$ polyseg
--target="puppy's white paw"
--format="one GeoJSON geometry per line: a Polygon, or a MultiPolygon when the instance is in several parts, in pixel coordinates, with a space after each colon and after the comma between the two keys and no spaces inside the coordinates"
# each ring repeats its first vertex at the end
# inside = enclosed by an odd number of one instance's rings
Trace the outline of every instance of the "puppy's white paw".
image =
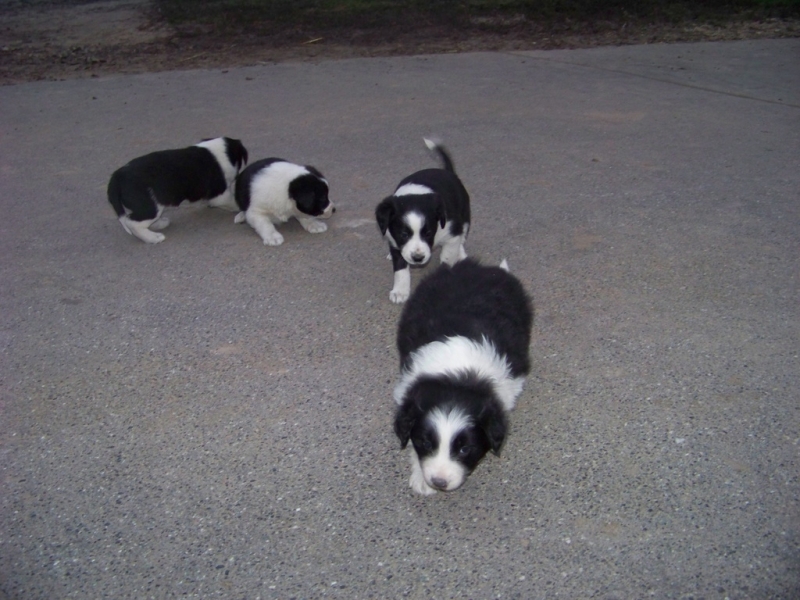
{"type": "Polygon", "coordinates": [[[284,237],[278,232],[276,231],[269,234],[264,235],[262,238],[265,245],[274,246],[278,246],[284,243],[284,237]]]}
{"type": "Polygon", "coordinates": [[[392,302],[396,304],[402,304],[407,300],[410,295],[408,291],[400,291],[393,289],[390,293],[389,297],[392,302]]]}
{"type": "Polygon", "coordinates": [[[163,234],[154,232],[150,232],[150,235],[142,238],[145,242],[153,244],[163,242],[167,237],[163,234]]]}
{"type": "Polygon", "coordinates": [[[240,224],[245,222],[246,220],[246,213],[245,211],[241,211],[235,216],[234,221],[235,224],[240,224]]]}
{"type": "Polygon", "coordinates": [[[209,201],[209,206],[234,212],[239,210],[233,195],[230,190],[226,190],[224,193],[214,198],[209,201]]]}
{"type": "Polygon", "coordinates": [[[166,217],[161,217],[150,225],[150,229],[155,231],[164,229],[170,224],[170,220],[166,217]]]}
{"type": "Polygon", "coordinates": [[[327,229],[327,224],[319,221],[314,220],[303,223],[304,228],[310,233],[315,234],[325,232],[327,229]]]}
{"type": "Polygon", "coordinates": [[[409,484],[413,491],[419,494],[427,496],[432,495],[437,493],[437,490],[427,484],[424,480],[421,471],[414,470],[410,478],[409,484]]]}

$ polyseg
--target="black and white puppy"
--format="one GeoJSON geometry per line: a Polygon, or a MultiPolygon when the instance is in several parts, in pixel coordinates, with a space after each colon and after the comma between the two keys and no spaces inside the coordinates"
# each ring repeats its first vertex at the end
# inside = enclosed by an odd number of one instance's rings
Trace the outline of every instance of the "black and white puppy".
{"type": "Polygon", "coordinates": [[[470,199],[467,191],[455,172],[451,158],[445,149],[438,143],[425,139],[427,147],[439,155],[444,168],[417,171],[402,180],[392,195],[384,199],[376,208],[376,220],[381,233],[388,242],[394,273],[394,281],[389,300],[395,303],[404,303],[410,294],[411,280],[409,266],[422,266],[428,263],[435,248],[441,247],[441,263],[452,265],[467,256],[464,247],[470,224],[470,199]]]}
{"type": "Polygon", "coordinates": [[[241,212],[235,218],[236,223],[247,222],[261,237],[265,245],[277,246],[283,243],[284,237],[275,229],[275,224],[285,222],[294,216],[308,233],[320,233],[327,230],[327,225],[318,219],[328,219],[336,209],[328,197],[329,189],[328,182],[318,170],[310,166],[302,166],[277,158],[268,158],[251,163],[238,177],[235,192],[235,200],[241,212]]]}
{"type": "Polygon", "coordinates": [[[160,230],[169,225],[169,219],[161,216],[165,206],[179,206],[184,200],[190,201],[209,200],[209,206],[231,208],[234,204],[231,187],[237,175],[248,159],[247,151],[240,140],[223,137],[203,141],[188,148],[159,151],[134,159],[113,173],[108,184],[108,198],[126,232],[148,243],[159,243],[165,239],[164,235],[153,230],[160,230]]]}
{"type": "Polygon", "coordinates": [[[397,344],[401,360],[401,374],[393,395],[399,406],[395,418],[394,429],[404,449],[411,440],[412,473],[409,484],[415,492],[425,495],[458,489],[488,451],[498,454],[507,433],[507,414],[514,406],[529,371],[529,347],[533,317],[533,305],[519,280],[509,273],[506,260],[498,267],[483,267],[473,260],[464,260],[451,267],[443,265],[420,284],[405,306],[398,327],[397,344]]]}

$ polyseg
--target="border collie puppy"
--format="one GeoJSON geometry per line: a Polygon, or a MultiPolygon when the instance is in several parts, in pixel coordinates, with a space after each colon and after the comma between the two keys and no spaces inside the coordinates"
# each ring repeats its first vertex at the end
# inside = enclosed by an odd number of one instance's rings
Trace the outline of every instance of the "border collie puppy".
{"type": "Polygon", "coordinates": [[[452,267],[443,265],[420,284],[405,306],[398,326],[397,343],[401,361],[401,375],[393,393],[399,406],[393,427],[404,449],[411,440],[412,473],[409,484],[415,492],[425,495],[458,489],[488,451],[498,454],[507,433],[506,415],[514,406],[529,371],[529,346],[534,315],[532,303],[519,280],[510,274],[505,259],[498,268],[482,266],[472,260],[465,260],[452,267]]]}
{"type": "Polygon", "coordinates": [[[294,216],[308,233],[320,233],[327,230],[327,225],[318,219],[328,219],[336,209],[328,197],[328,182],[318,170],[311,166],[302,166],[277,158],[267,158],[252,163],[238,176],[235,192],[235,200],[241,212],[235,218],[236,223],[247,222],[261,237],[265,245],[276,246],[283,243],[284,237],[275,229],[275,224],[285,222],[294,216]]]}
{"type": "Polygon", "coordinates": [[[435,248],[442,247],[440,261],[451,266],[467,256],[464,247],[470,224],[470,199],[467,191],[455,172],[451,158],[443,146],[428,139],[424,139],[426,146],[440,157],[444,168],[420,170],[403,179],[392,195],[384,199],[376,208],[376,220],[381,233],[388,243],[394,271],[394,281],[389,300],[395,303],[403,303],[409,298],[411,282],[409,266],[420,267],[428,263],[435,248]]]}
{"type": "Polygon", "coordinates": [[[169,225],[169,219],[161,216],[165,206],[179,206],[184,200],[190,201],[209,200],[209,206],[229,208],[233,205],[232,185],[237,175],[248,159],[248,154],[241,140],[223,137],[203,141],[188,148],[159,151],[134,159],[113,173],[108,184],[108,198],[126,232],[148,243],[159,243],[165,239],[164,235],[153,230],[160,230],[169,225]]]}

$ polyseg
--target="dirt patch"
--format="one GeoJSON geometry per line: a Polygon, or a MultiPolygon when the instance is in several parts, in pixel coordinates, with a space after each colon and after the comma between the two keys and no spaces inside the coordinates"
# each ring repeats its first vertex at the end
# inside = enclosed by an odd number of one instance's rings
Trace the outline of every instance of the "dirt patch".
{"type": "Polygon", "coordinates": [[[0,0],[0,10],[4,15],[0,29],[0,85],[39,80],[57,80],[113,74],[198,68],[224,68],[292,60],[315,61],[337,58],[492,50],[527,50],[686,41],[730,40],[800,36],[800,21],[793,19],[744,20],[733,18],[722,24],[640,24],[607,22],[542,26],[527,22],[523,16],[483,17],[474,21],[471,28],[435,25],[403,29],[374,27],[338,27],[334,30],[296,28],[274,33],[219,31],[212,25],[189,25],[178,28],[169,26],[148,0],[0,0]]]}

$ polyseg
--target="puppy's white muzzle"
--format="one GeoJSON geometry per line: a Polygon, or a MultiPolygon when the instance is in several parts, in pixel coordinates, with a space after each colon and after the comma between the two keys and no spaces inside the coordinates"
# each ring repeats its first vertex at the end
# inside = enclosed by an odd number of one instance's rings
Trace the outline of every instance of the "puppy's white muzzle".
{"type": "Polygon", "coordinates": [[[325,210],[319,217],[319,218],[326,219],[330,218],[335,211],[335,207],[331,201],[328,206],[325,210]]]}
{"type": "Polygon", "coordinates": [[[421,243],[415,243],[412,241],[405,245],[401,251],[401,255],[408,264],[412,266],[422,266],[428,263],[431,257],[431,252],[427,244],[421,243]]]}

